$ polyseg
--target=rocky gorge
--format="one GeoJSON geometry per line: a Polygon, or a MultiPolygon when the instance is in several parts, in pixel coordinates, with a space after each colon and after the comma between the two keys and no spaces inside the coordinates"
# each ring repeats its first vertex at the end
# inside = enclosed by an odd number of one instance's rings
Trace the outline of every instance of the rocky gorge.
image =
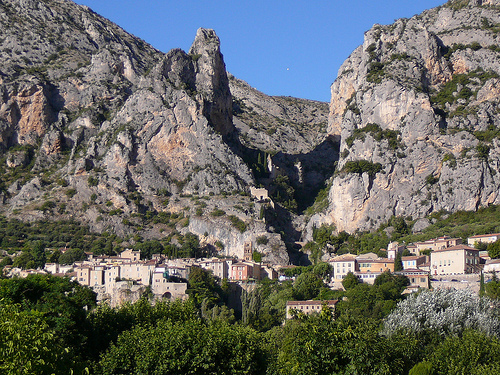
{"type": "Polygon", "coordinates": [[[164,54],[89,9],[67,0],[5,0],[0,3],[0,175],[0,214],[25,221],[46,220],[77,220],[97,232],[113,232],[133,242],[141,239],[175,238],[176,234],[194,233],[218,255],[243,256],[244,243],[248,243],[268,261],[279,264],[307,261],[294,244],[311,240],[313,229],[327,223],[339,231],[372,230],[395,215],[418,220],[436,211],[473,210],[499,202],[499,156],[500,10],[498,1],[452,1],[414,17],[398,20],[392,25],[376,25],[365,33],[364,42],[345,61],[331,87],[331,104],[295,98],[267,96],[227,72],[216,31],[200,28],[188,53],[178,48],[164,54]],[[268,198],[259,199],[250,193],[254,187],[265,188],[268,198]],[[321,202],[316,198],[321,191],[325,194],[321,202]]]}

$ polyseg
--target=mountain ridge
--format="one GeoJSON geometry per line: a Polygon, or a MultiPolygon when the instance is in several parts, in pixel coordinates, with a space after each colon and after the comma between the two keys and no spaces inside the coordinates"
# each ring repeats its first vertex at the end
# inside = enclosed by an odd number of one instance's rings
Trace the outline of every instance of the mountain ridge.
{"type": "Polygon", "coordinates": [[[188,53],[178,48],[164,54],[83,6],[64,0],[6,0],[0,4],[0,22],[4,37],[0,38],[0,53],[4,62],[0,74],[0,213],[25,220],[76,219],[98,232],[112,231],[130,239],[136,234],[145,239],[168,238],[175,242],[176,234],[194,233],[217,255],[243,256],[244,243],[249,243],[271,263],[309,262],[294,243],[312,240],[313,228],[333,224],[336,231],[372,230],[395,216],[419,218],[437,211],[473,210],[499,202],[498,84],[500,80],[498,30],[500,19],[497,1],[453,1],[388,26],[376,25],[365,33],[365,41],[345,60],[333,85],[331,104],[295,98],[266,96],[227,72],[217,36],[214,30],[200,28],[188,53]],[[250,196],[251,187],[265,187],[272,201],[257,201],[250,196]],[[321,189],[323,201],[308,209],[321,189]]]}

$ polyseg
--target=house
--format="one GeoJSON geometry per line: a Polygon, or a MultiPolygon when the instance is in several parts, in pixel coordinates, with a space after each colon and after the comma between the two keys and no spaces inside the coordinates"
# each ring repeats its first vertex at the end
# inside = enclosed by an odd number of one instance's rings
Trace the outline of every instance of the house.
{"type": "Polygon", "coordinates": [[[232,259],[226,259],[212,258],[212,259],[200,261],[199,264],[200,267],[207,270],[212,271],[212,274],[220,279],[225,279],[229,278],[229,273],[230,265],[235,261],[232,259]]]}
{"type": "Polygon", "coordinates": [[[250,192],[251,196],[255,198],[257,202],[261,202],[265,201],[269,199],[269,194],[267,189],[263,188],[258,188],[251,186],[250,188],[250,192]]]}
{"type": "Polygon", "coordinates": [[[83,266],[75,268],[77,274],[76,279],[78,283],[82,285],[89,286],[90,284],[90,275],[91,267],[89,266],[83,266]]]}
{"type": "Polygon", "coordinates": [[[147,262],[134,262],[123,264],[120,267],[121,273],[119,277],[126,280],[132,280],[144,285],[150,285],[150,280],[153,273],[156,267],[156,261],[149,261],[147,262]]]}
{"type": "Polygon", "coordinates": [[[267,278],[273,280],[278,278],[278,274],[277,272],[271,265],[267,264],[262,264],[261,267],[260,274],[260,278],[261,280],[267,278]]]}
{"type": "Polygon", "coordinates": [[[151,289],[152,293],[156,295],[160,295],[164,298],[175,299],[179,298],[184,299],[187,297],[186,293],[187,287],[187,283],[180,283],[172,282],[167,278],[163,272],[155,272],[153,273],[151,289]]]}
{"type": "Polygon", "coordinates": [[[484,273],[487,273],[500,272],[500,259],[489,259],[491,260],[486,260],[486,262],[484,268],[484,273]]]}
{"type": "Polygon", "coordinates": [[[427,260],[427,256],[405,256],[401,258],[402,260],[403,269],[416,269],[425,264],[427,260]]]}
{"type": "Polygon", "coordinates": [[[412,292],[416,291],[420,288],[429,289],[429,272],[414,268],[414,269],[408,268],[410,269],[405,269],[401,271],[394,272],[395,275],[402,275],[407,277],[410,281],[410,285],[407,289],[407,292],[412,292]]]}
{"type": "Polygon", "coordinates": [[[333,281],[341,281],[349,272],[353,272],[357,271],[356,264],[356,256],[348,253],[349,254],[343,254],[335,257],[328,261],[332,267],[332,273],[333,273],[332,277],[333,281]]]}
{"type": "Polygon", "coordinates": [[[88,286],[95,286],[104,285],[105,283],[105,272],[106,266],[95,266],[91,268],[90,269],[89,282],[88,286]]]}
{"type": "Polygon", "coordinates": [[[414,244],[416,247],[416,255],[420,255],[420,251],[428,249],[433,250],[440,250],[451,247],[459,245],[463,242],[461,238],[452,238],[448,236],[445,236],[421,242],[418,242],[414,244]]]}
{"type": "Polygon", "coordinates": [[[306,301],[287,301],[286,306],[286,319],[291,319],[296,311],[305,314],[320,313],[325,305],[327,307],[333,312],[335,311],[335,307],[338,301],[339,300],[328,300],[324,301],[318,300],[310,300],[306,301]]]}
{"type": "Polygon", "coordinates": [[[241,262],[234,263],[229,267],[231,268],[230,275],[230,279],[234,281],[246,281],[250,279],[260,280],[260,265],[256,263],[247,261],[239,261],[241,262]]]}
{"type": "Polygon", "coordinates": [[[479,252],[477,249],[464,245],[459,245],[431,252],[431,275],[443,275],[464,274],[477,273],[481,270],[479,252]]]}
{"type": "Polygon", "coordinates": [[[404,245],[401,245],[397,242],[390,242],[387,248],[387,257],[390,259],[396,259],[397,255],[402,253],[404,251],[405,247],[404,245]]]}
{"type": "Polygon", "coordinates": [[[130,249],[126,249],[126,250],[120,253],[120,257],[126,259],[130,259],[131,262],[136,262],[140,260],[140,251],[138,251],[130,249]]]}
{"type": "Polygon", "coordinates": [[[381,273],[387,271],[394,272],[394,259],[384,258],[379,258],[376,254],[372,253],[363,254],[356,257],[356,260],[359,273],[381,273]]]}
{"type": "Polygon", "coordinates": [[[416,255],[420,255],[420,253],[416,245],[412,243],[412,244],[407,245],[406,248],[410,253],[416,255]]]}
{"type": "Polygon", "coordinates": [[[472,236],[467,239],[467,242],[469,246],[474,246],[478,243],[485,243],[487,244],[492,243],[500,239],[500,233],[496,233],[494,234],[488,234],[472,236]]]}
{"type": "Polygon", "coordinates": [[[71,270],[74,267],[71,264],[65,265],[57,263],[45,263],[44,270],[52,274],[64,274],[71,270]]]}

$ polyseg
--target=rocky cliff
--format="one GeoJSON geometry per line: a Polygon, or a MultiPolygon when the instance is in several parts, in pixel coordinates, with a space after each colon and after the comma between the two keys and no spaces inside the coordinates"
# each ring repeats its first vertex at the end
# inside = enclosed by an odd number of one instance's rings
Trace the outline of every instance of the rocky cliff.
{"type": "Polygon", "coordinates": [[[230,84],[221,52],[219,39],[213,30],[199,29],[189,52],[175,49],[164,54],[83,6],[64,0],[5,0],[0,3],[0,51],[2,63],[0,67],[0,209],[2,214],[24,220],[75,219],[87,224],[95,231],[112,231],[124,237],[163,238],[190,231],[200,236],[203,243],[225,254],[243,256],[243,244],[250,241],[264,256],[264,260],[287,264],[288,256],[282,237],[265,221],[264,206],[251,200],[248,189],[256,183],[251,161],[261,148],[275,152],[293,149],[295,153],[313,149],[318,136],[304,125],[318,112],[320,120],[313,120],[325,137],[327,110],[324,103],[267,97],[246,86],[230,84]],[[252,95],[259,97],[260,103],[271,102],[273,121],[285,128],[281,117],[287,116],[300,123],[307,134],[291,148],[284,140],[277,145],[270,139],[273,135],[263,129],[253,131],[252,137],[266,141],[242,142],[243,132],[234,123],[245,126],[243,120],[233,121],[233,111],[243,118],[250,112],[249,108],[239,108],[232,99],[231,87],[251,106],[252,95]],[[300,103],[300,109],[287,110],[287,102],[300,103]],[[299,113],[304,109],[310,116],[299,113]]]}
{"type": "Polygon", "coordinates": [[[339,69],[338,77],[331,87],[332,96],[329,116],[328,133],[340,142],[340,157],[329,195],[329,206],[325,213],[314,216],[309,226],[332,222],[338,230],[354,231],[372,229],[385,222],[392,216],[419,218],[436,211],[475,210],[480,207],[500,203],[500,141],[499,95],[500,73],[500,9],[498,1],[450,1],[444,5],[408,19],[401,19],[389,26],[375,25],[365,33],[363,45],[359,46],[339,69]]]}
{"type": "Polygon", "coordinates": [[[0,3],[0,204],[0,214],[25,220],[72,219],[88,224],[94,232],[115,232],[129,242],[157,238],[179,244],[187,231],[198,235],[202,245],[218,254],[243,256],[243,247],[249,243],[269,261],[285,264],[302,256],[293,250],[295,241],[311,239],[312,228],[333,223],[338,231],[370,230],[394,216],[420,218],[436,211],[474,210],[489,204],[499,204],[499,164],[500,5],[498,1],[452,1],[414,17],[387,26],[377,25],[365,33],[365,40],[342,65],[332,88],[331,105],[302,99],[267,96],[226,72],[219,39],[213,30],[199,29],[188,53],[178,48],[163,54],[87,8],[65,0],[5,0],[0,3]],[[264,188],[270,200],[251,198],[250,191],[253,186],[264,188]],[[314,202],[319,190],[328,191],[314,202]]]}

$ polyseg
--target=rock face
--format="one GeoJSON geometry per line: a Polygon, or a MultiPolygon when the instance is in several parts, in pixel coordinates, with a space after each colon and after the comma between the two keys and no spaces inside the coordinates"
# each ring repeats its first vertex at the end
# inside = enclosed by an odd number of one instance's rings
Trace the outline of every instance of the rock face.
{"type": "Polygon", "coordinates": [[[222,244],[221,253],[243,256],[243,242],[255,242],[255,237],[265,235],[271,239],[268,246],[260,246],[259,250],[266,259],[288,264],[288,256],[282,239],[268,228],[248,195],[249,187],[255,184],[253,173],[242,158],[243,152],[233,121],[233,102],[219,39],[213,30],[199,29],[188,53],[176,48],[165,55],[90,10],[66,0],[7,0],[0,2],[0,52],[2,63],[0,71],[0,210],[2,214],[26,220],[53,219],[76,219],[88,224],[95,231],[110,230],[124,237],[138,232],[145,238],[160,238],[189,230],[203,238],[204,232],[213,234],[204,239],[206,245],[222,244]],[[227,205],[227,214],[214,221],[209,213],[227,205]]]}
{"type": "Polygon", "coordinates": [[[453,1],[409,19],[402,19],[389,26],[376,25],[365,33],[365,40],[343,64],[333,85],[330,105],[302,99],[267,96],[227,73],[216,32],[200,28],[188,53],[178,48],[163,54],[86,8],[65,0],[3,0],[0,5],[0,214],[25,220],[77,219],[96,231],[111,231],[129,240],[164,238],[179,246],[187,232],[198,234],[201,243],[218,254],[243,256],[243,248],[250,243],[268,261],[285,264],[304,255],[292,252],[297,241],[310,239],[314,226],[334,223],[339,232],[374,229],[392,216],[422,218],[434,211],[474,210],[485,205],[500,203],[500,121],[499,117],[500,85],[500,1],[453,1]],[[250,198],[250,188],[258,184],[272,201],[250,198]],[[327,188],[328,193],[314,200],[321,188],[327,188]]]}
{"type": "Polygon", "coordinates": [[[353,52],[340,68],[338,77],[332,85],[328,133],[340,141],[340,160],[329,194],[330,205],[326,213],[317,219],[336,224],[337,230],[355,231],[373,229],[393,216],[420,218],[434,211],[475,210],[480,207],[500,203],[499,125],[500,43],[498,37],[500,14],[497,1],[451,1],[444,5],[425,12],[410,19],[401,19],[388,26],[376,25],[365,33],[364,43],[353,52]]]}

